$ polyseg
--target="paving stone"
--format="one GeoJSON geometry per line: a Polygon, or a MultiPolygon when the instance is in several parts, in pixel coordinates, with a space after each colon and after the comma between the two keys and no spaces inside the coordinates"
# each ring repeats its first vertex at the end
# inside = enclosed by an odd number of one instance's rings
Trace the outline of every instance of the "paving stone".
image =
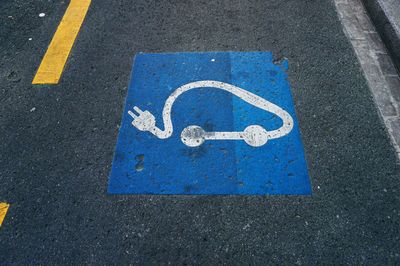
{"type": "Polygon", "coordinates": [[[369,45],[371,49],[378,53],[386,54],[387,52],[385,47],[378,33],[376,32],[369,32],[366,34],[366,38],[369,45]]]}
{"type": "Polygon", "coordinates": [[[384,74],[385,75],[397,75],[397,71],[389,55],[385,54],[378,54],[377,57],[381,70],[384,74]]]}
{"type": "Polygon", "coordinates": [[[397,76],[386,76],[385,78],[389,88],[393,96],[396,101],[400,102],[400,78],[397,76]]]}
{"type": "Polygon", "coordinates": [[[399,135],[400,129],[400,118],[397,118],[391,121],[390,122],[392,129],[393,132],[391,133],[395,133],[393,135],[396,142],[400,147],[400,133],[399,135]]]}

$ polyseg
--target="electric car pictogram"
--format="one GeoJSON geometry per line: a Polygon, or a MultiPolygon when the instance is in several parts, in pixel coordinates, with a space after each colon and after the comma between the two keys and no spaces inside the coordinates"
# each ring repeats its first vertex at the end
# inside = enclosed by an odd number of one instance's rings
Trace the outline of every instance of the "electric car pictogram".
{"type": "Polygon", "coordinates": [[[198,88],[212,88],[224,90],[231,93],[240,98],[244,101],[256,107],[276,115],[282,119],[283,123],[281,127],[274,130],[268,131],[259,125],[251,125],[247,127],[242,131],[207,132],[199,126],[195,125],[191,125],[185,128],[181,133],[181,139],[184,144],[190,147],[196,147],[201,145],[207,140],[244,140],[249,146],[258,147],[265,145],[270,140],[280,138],[290,133],[293,128],[293,118],[287,111],[259,96],[241,88],[224,82],[208,80],[203,80],[189,83],[177,88],[167,99],[164,105],[162,115],[164,126],[164,131],[157,127],[154,115],[147,111],[142,111],[139,107],[135,106],[133,111],[128,111],[129,115],[133,118],[132,125],[140,131],[148,131],[158,138],[163,139],[171,137],[173,133],[173,127],[171,117],[171,113],[174,102],[182,94],[190,90],[198,88]]]}

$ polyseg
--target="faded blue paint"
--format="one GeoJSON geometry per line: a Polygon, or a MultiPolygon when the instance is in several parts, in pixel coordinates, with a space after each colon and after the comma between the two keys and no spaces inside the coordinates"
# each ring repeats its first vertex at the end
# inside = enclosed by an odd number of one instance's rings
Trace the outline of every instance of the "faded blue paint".
{"type": "Polygon", "coordinates": [[[202,53],[140,54],[136,55],[111,172],[108,191],[112,194],[311,194],[310,186],[305,159],[289,85],[287,81],[287,61],[280,65],[274,65],[272,54],[268,52],[214,52],[202,53]],[[131,125],[132,118],[126,113],[136,105],[143,110],[149,110],[156,118],[156,125],[163,129],[162,118],[162,109],[167,98],[175,89],[185,84],[202,80],[213,80],[225,82],[247,90],[264,98],[288,111],[295,121],[293,130],[287,135],[281,138],[268,141],[265,145],[257,148],[247,145],[244,141],[208,140],[200,147],[189,148],[180,141],[180,132],[189,125],[198,125],[207,131],[242,131],[249,125],[258,124],[269,130],[278,129],[282,124],[280,118],[248,104],[230,93],[212,88],[201,88],[187,92],[177,99],[172,110],[172,118],[174,133],[169,139],[160,140],[148,132],[141,132],[131,125]]]}

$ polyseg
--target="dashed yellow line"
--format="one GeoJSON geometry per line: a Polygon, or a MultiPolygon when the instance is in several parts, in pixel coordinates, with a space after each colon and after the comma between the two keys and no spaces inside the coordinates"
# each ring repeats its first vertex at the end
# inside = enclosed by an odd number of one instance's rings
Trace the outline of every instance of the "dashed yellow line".
{"type": "Polygon", "coordinates": [[[0,202],[0,228],[2,224],[4,220],[4,219],[9,207],[9,204],[0,202]]]}
{"type": "Polygon", "coordinates": [[[44,56],[35,76],[31,84],[56,84],[58,83],[71,50],[87,12],[91,2],[91,0],[71,0],[69,5],[44,56]]]}

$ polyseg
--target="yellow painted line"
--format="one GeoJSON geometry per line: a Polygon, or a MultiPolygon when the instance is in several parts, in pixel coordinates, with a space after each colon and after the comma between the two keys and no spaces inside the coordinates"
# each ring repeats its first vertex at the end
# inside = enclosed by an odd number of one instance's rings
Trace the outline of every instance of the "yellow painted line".
{"type": "Polygon", "coordinates": [[[31,84],[56,84],[58,83],[71,50],[87,12],[91,2],[91,0],[71,0],[69,5],[44,56],[35,76],[31,84]]]}
{"type": "Polygon", "coordinates": [[[9,204],[0,202],[0,228],[2,224],[4,220],[4,219],[9,207],[9,204]]]}

